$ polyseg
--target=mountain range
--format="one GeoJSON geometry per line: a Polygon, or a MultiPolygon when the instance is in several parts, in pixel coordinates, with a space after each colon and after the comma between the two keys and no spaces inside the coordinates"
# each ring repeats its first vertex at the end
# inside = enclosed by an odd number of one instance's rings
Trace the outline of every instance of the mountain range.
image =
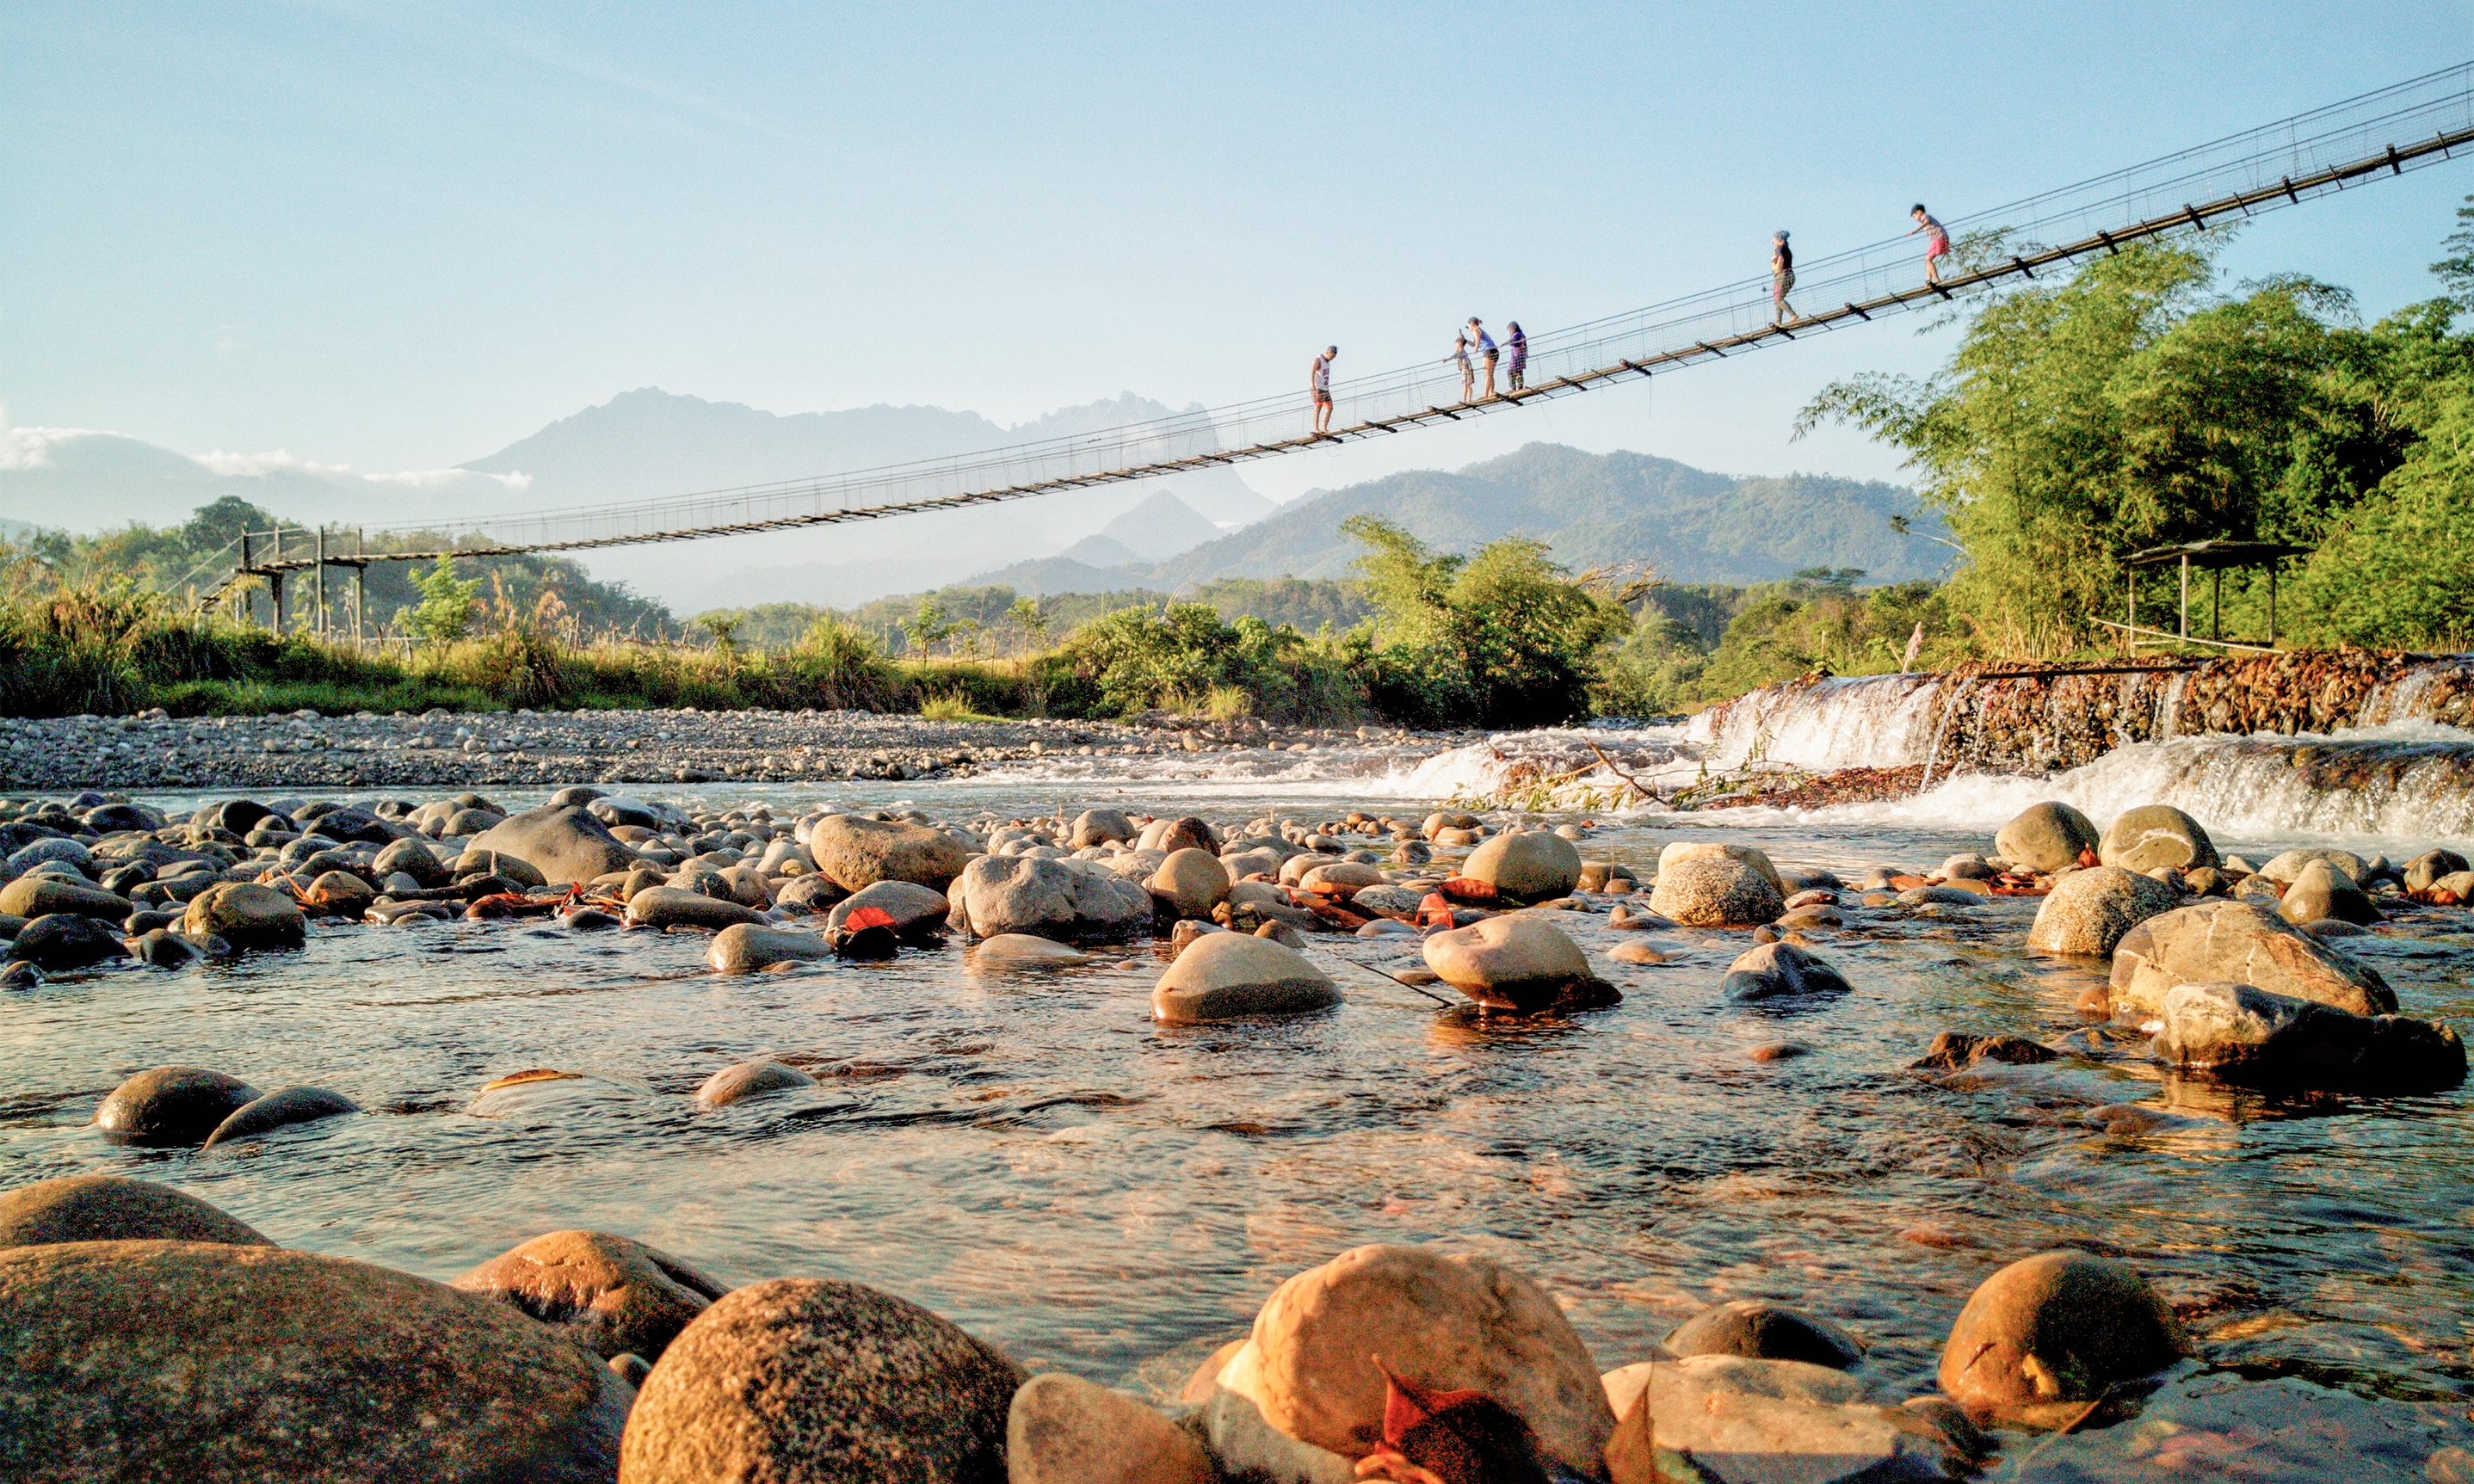
{"type": "MultiPolygon", "coordinates": [[[[1876,581],[1935,575],[1943,549],[1892,532],[1888,516],[1915,514],[1912,496],[1890,486],[1814,475],[1740,479],[1645,455],[1539,443],[1462,469],[1410,471],[1274,505],[1227,469],[889,520],[589,552],[587,568],[687,613],[786,600],[838,607],[952,585],[1002,583],[1038,593],[1175,588],[1222,577],[1346,576],[1357,550],[1338,530],[1351,514],[1382,515],[1441,550],[1467,551],[1504,535],[1534,536],[1570,567],[1644,562],[1673,581],[1753,583],[1816,565],[1863,567],[1876,581]]],[[[178,525],[197,507],[231,493],[291,521],[349,526],[461,519],[647,498],[933,459],[1108,429],[1172,415],[1166,405],[1128,394],[1007,427],[974,413],[912,405],[787,416],[644,388],[558,420],[491,455],[449,469],[371,475],[289,455],[185,454],[115,433],[0,426],[0,518],[88,532],[129,523],[178,525]]],[[[1918,530],[1938,533],[1938,521],[1916,514],[1918,530]]]]}

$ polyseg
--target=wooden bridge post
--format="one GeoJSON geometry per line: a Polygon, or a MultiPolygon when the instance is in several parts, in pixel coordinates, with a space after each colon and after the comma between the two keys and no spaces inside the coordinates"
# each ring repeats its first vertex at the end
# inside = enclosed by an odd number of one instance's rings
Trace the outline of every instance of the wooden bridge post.
{"type": "MultiPolygon", "coordinates": [[[[356,654],[366,649],[366,635],[365,623],[367,561],[362,559],[354,568],[353,606],[353,637],[356,654]]],[[[361,531],[356,528],[354,534],[354,553],[356,558],[365,558],[365,546],[361,531]]]]}
{"type": "Polygon", "coordinates": [[[323,523],[315,533],[314,555],[316,561],[314,590],[316,608],[312,628],[317,637],[325,638],[327,629],[327,528],[323,523]]]}
{"type": "Polygon", "coordinates": [[[270,592],[274,633],[280,639],[285,630],[284,574],[279,565],[283,556],[283,527],[279,523],[274,533],[274,562],[279,564],[270,569],[270,592]]]}
{"type": "Polygon", "coordinates": [[[2190,635],[2188,617],[2190,562],[2186,553],[2181,557],[2179,564],[2180,574],[2179,623],[2178,634],[2181,638],[2187,640],[2190,635]]]}

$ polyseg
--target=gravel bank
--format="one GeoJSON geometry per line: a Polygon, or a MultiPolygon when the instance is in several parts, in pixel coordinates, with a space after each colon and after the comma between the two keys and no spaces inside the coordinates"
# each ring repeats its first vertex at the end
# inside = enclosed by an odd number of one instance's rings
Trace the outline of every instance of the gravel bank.
{"type": "MultiPolygon", "coordinates": [[[[1076,721],[935,722],[912,715],[843,711],[702,711],[685,709],[322,716],[312,710],[259,717],[172,719],[165,715],[0,720],[0,788],[36,791],[150,787],[205,788],[439,786],[916,778],[965,776],[990,764],[1063,754],[1134,755],[1174,752],[1295,750],[1346,741],[1414,739],[1396,730],[1268,728],[1259,723],[1128,725],[1076,721]]],[[[1438,747],[1467,739],[1437,735],[1438,747]]]]}

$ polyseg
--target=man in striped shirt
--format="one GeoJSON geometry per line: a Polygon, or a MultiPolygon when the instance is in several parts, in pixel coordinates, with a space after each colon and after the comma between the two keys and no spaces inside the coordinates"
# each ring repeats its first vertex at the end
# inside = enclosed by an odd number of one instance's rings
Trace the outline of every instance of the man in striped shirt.
{"type": "Polygon", "coordinates": [[[1318,437],[1329,436],[1329,424],[1333,408],[1330,387],[1330,364],[1337,354],[1337,345],[1327,347],[1325,351],[1314,358],[1310,367],[1310,385],[1314,407],[1314,434],[1318,437]]]}

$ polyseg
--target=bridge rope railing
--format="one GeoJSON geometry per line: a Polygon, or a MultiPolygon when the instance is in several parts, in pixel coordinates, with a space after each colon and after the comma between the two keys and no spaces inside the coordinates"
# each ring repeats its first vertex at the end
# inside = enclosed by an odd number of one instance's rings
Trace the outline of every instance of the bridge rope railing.
{"type": "MultiPolygon", "coordinates": [[[[2474,62],[2463,63],[1991,210],[1944,220],[1958,251],[1938,285],[1924,282],[1922,242],[1910,234],[1805,261],[1786,299],[1796,312],[1775,320],[1767,275],[1529,338],[1525,390],[1508,390],[1509,355],[1497,369],[1497,396],[1464,402],[1460,369],[1448,356],[1334,385],[1331,431],[1317,435],[1301,372],[1298,391],[1078,435],[839,474],[655,499],[507,515],[448,526],[434,522],[366,528],[382,547],[427,535],[420,549],[366,550],[365,560],[428,561],[439,555],[571,551],[865,520],[1176,475],[1487,415],[1957,299],[1960,294],[2033,277],[2039,270],[2316,199],[2444,160],[2474,142],[2474,62]]],[[[252,565],[258,573],[303,569],[313,560],[297,556],[252,565]]]]}

